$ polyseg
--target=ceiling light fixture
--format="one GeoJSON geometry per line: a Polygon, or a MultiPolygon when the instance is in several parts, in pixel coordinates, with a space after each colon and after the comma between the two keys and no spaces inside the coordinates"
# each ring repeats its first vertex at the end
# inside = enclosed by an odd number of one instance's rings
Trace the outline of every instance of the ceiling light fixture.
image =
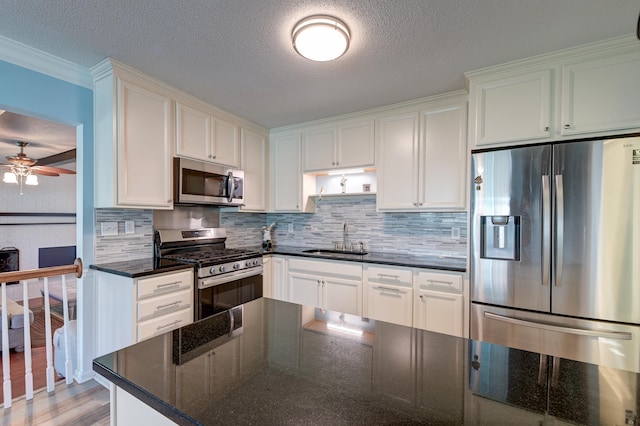
{"type": "Polygon", "coordinates": [[[294,27],[292,34],[293,46],[297,53],[306,58],[315,61],[330,61],[338,58],[346,52],[349,46],[350,38],[350,33],[348,28],[345,23],[334,17],[326,15],[315,15],[306,18],[298,22],[294,27]]]}

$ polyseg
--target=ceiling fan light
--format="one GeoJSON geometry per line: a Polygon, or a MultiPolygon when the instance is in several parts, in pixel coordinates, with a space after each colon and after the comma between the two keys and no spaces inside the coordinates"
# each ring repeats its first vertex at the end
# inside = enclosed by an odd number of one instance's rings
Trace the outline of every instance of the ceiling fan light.
{"type": "Polygon", "coordinates": [[[1,180],[5,183],[12,183],[16,184],[18,183],[16,175],[12,172],[5,172],[3,176],[3,180],[1,180]]]}
{"type": "Polygon", "coordinates": [[[295,25],[292,34],[293,47],[301,56],[314,61],[330,61],[338,58],[346,52],[349,46],[350,38],[350,33],[348,27],[340,20],[331,16],[321,15],[307,17],[295,25]]]}
{"type": "Polygon", "coordinates": [[[38,185],[38,180],[36,175],[30,174],[27,176],[26,177],[25,184],[27,185],[31,185],[35,186],[38,185]]]}

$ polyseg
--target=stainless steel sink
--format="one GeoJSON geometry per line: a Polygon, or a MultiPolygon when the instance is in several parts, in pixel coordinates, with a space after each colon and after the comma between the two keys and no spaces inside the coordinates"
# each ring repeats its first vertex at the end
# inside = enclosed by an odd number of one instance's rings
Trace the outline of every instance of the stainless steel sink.
{"type": "Polygon", "coordinates": [[[346,251],[326,249],[310,249],[308,250],[303,250],[303,253],[323,255],[350,255],[361,256],[369,253],[365,251],[362,252],[358,251],[346,251]]]}

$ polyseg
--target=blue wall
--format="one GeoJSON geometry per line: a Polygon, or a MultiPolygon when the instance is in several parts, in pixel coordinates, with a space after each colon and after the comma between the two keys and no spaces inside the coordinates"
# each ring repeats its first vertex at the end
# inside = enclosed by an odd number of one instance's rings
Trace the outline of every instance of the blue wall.
{"type": "Polygon", "coordinates": [[[78,249],[78,255],[82,257],[86,265],[93,263],[93,90],[76,85],[0,60],[0,109],[76,126],[77,130],[78,179],[77,184],[82,196],[78,198],[77,214],[79,228],[83,233],[78,249]]]}

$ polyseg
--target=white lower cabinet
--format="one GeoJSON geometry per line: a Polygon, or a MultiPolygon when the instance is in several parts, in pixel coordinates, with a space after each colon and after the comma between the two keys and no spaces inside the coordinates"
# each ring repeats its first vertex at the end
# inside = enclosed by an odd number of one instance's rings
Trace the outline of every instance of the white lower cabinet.
{"type": "Polygon", "coordinates": [[[287,282],[287,258],[279,256],[271,256],[271,263],[270,267],[271,271],[271,286],[271,295],[265,297],[270,297],[277,300],[288,301],[287,282]]]}
{"type": "Polygon", "coordinates": [[[95,357],[115,351],[143,340],[181,327],[193,322],[194,315],[193,306],[194,277],[191,269],[137,278],[131,278],[100,271],[96,272],[96,298],[95,357]]]}
{"type": "Polygon", "coordinates": [[[375,266],[365,266],[364,271],[366,294],[365,309],[364,316],[369,318],[412,327],[413,309],[413,297],[412,270],[407,268],[387,266],[383,267],[375,266]]]}
{"type": "Polygon", "coordinates": [[[348,262],[320,261],[301,259],[289,259],[288,266],[288,276],[287,285],[289,298],[291,302],[309,306],[356,315],[362,315],[362,266],[357,263],[348,262]]]}
{"type": "Polygon", "coordinates": [[[463,278],[461,274],[448,274],[416,271],[414,278],[415,291],[413,327],[460,337],[464,337],[464,315],[463,278]]]}

